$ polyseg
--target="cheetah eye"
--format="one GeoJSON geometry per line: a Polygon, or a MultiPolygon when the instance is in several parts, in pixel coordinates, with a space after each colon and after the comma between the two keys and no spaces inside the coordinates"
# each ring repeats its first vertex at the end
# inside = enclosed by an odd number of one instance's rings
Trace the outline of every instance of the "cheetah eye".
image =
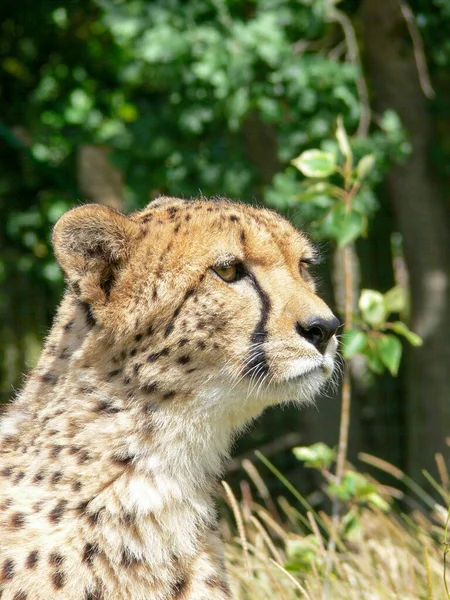
{"type": "Polygon", "coordinates": [[[234,265],[222,266],[217,266],[213,267],[214,272],[225,281],[229,283],[235,281],[238,276],[238,272],[237,265],[233,264],[234,265]]]}
{"type": "Polygon", "coordinates": [[[316,264],[316,263],[315,259],[311,258],[301,258],[299,261],[299,268],[300,274],[303,278],[307,279],[311,279],[311,275],[309,271],[310,267],[316,264]]]}
{"type": "Polygon", "coordinates": [[[245,271],[243,265],[240,263],[234,263],[230,264],[215,265],[211,269],[223,280],[228,283],[231,283],[237,281],[245,275],[245,271]]]}

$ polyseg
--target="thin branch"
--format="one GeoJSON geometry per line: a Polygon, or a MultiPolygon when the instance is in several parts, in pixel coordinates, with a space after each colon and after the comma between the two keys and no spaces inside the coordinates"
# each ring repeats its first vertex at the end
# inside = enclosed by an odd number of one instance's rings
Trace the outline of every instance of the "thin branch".
{"type": "Polygon", "coordinates": [[[368,91],[362,68],[357,40],[351,20],[342,12],[333,8],[328,15],[328,21],[337,23],[342,27],[347,45],[349,60],[357,67],[359,74],[356,80],[357,91],[361,105],[361,114],[356,134],[357,137],[363,137],[368,134],[371,118],[371,110],[368,91]]]}
{"type": "Polygon", "coordinates": [[[415,60],[417,68],[420,86],[426,98],[431,99],[435,98],[435,92],[432,86],[426,61],[426,57],[422,38],[416,25],[413,12],[405,0],[397,0],[404,19],[407,25],[410,36],[412,41],[415,60]]]}

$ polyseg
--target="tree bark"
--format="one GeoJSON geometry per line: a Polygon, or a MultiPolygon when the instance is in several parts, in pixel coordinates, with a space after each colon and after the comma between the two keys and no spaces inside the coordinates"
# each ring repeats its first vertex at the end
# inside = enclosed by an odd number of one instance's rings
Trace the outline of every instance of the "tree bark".
{"type": "Polygon", "coordinates": [[[408,450],[408,471],[416,477],[422,468],[436,472],[434,454],[441,451],[449,460],[449,448],[445,441],[450,433],[450,386],[448,370],[450,365],[450,310],[449,295],[450,254],[449,249],[450,232],[449,217],[438,182],[428,159],[428,150],[433,137],[433,126],[428,104],[421,89],[412,44],[397,0],[364,0],[361,7],[365,53],[371,79],[376,111],[394,109],[400,117],[412,143],[412,153],[406,162],[393,168],[387,178],[389,200],[404,240],[404,250],[409,272],[412,303],[412,328],[425,340],[422,348],[408,349],[406,360],[407,392],[406,421],[408,450]]]}
{"type": "Polygon", "coordinates": [[[102,204],[118,210],[123,211],[124,207],[123,197],[124,193],[124,187],[123,178],[121,172],[112,165],[108,159],[111,150],[106,146],[84,145],[78,149],[77,160],[77,174],[78,184],[80,189],[88,201],[102,204]]]}

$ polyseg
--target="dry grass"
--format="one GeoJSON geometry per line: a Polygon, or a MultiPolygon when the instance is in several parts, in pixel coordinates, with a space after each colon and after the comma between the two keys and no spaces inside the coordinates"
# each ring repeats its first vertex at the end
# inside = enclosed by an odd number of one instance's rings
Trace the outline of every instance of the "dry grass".
{"type": "MultiPolygon", "coordinates": [[[[230,488],[226,485],[226,498],[238,527],[223,522],[223,533],[226,544],[226,556],[234,597],[238,600],[291,600],[300,598],[311,600],[448,600],[450,596],[446,590],[444,576],[445,551],[448,547],[447,527],[448,513],[448,496],[441,486],[442,503],[437,503],[412,482],[411,503],[415,502],[418,494],[428,507],[425,511],[413,510],[407,515],[400,512],[394,504],[402,494],[398,489],[379,486],[381,493],[391,506],[390,511],[384,512],[373,507],[360,507],[359,526],[350,538],[334,535],[336,550],[330,550],[331,518],[323,512],[316,513],[303,498],[303,511],[298,511],[286,497],[280,497],[275,501],[269,496],[266,488],[254,465],[247,465],[246,472],[263,498],[264,507],[253,500],[250,484],[244,481],[241,486],[241,499],[232,496],[230,488]]],[[[404,476],[399,470],[395,470],[398,479],[405,483],[404,476]]]]}

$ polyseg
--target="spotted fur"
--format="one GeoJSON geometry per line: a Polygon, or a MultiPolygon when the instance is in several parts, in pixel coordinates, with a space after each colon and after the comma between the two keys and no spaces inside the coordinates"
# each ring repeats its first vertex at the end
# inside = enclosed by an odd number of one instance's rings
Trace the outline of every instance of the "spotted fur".
{"type": "Polygon", "coordinates": [[[315,293],[313,280],[304,268],[315,256],[306,238],[275,213],[223,200],[187,201],[163,197],[128,218],[104,206],[86,205],[67,212],[56,225],[53,236],[55,252],[68,285],[41,358],[17,399],[9,407],[0,424],[0,595],[7,600],[225,600],[231,597],[224,568],[213,497],[232,436],[269,405],[289,400],[309,402],[333,371],[336,320],[315,293]],[[238,263],[241,277],[229,283],[220,278],[213,266],[238,263]]]}

